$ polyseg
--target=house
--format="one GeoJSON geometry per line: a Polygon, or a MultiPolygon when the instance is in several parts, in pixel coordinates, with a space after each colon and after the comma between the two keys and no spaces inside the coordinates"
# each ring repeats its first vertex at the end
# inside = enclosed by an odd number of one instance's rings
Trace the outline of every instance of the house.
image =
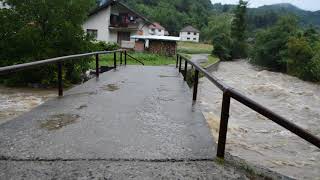
{"type": "Polygon", "coordinates": [[[182,41],[199,42],[200,32],[199,30],[191,26],[188,26],[184,28],[180,31],[180,35],[181,41],[182,41]]]}
{"type": "Polygon", "coordinates": [[[150,35],[165,36],[167,31],[166,30],[166,29],[157,22],[155,22],[150,25],[149,26],[149,33],[150,35]]]}
{"type": "Polygon", "coordinates": [[[0,9],[6,8],[7,9],[11,7],[4,1],[0,1],[0,9]]]}
{"type": "Polygon", "coordinates": [[[142,52],[143,51],[147,51],[152,53],[164,55],[169,56],[173,56],[176,54],[177,50],[177,41],[180,41],[180,37],[168,36],[163,36],[149,35],[145,36],[141,35],[137,35],[130,37],[135,40],[135,46],[134,50],[142,52]]]}
{"type": "Polygon", "coordinates": [[[135,42],[130,40],[130,36],[137,35],[149,35],[149,27],[152,23],[148,19],[137,13],[126,5],[122,3],[117,0],[107,0],[104,4],[94,10],[90,13],[88,18],[83,25],[83,28],[86,33],[92,35],[96,40],[109,42],[113,42],[118,43],[121,47],[126,48],[133,48],[135,42]]]}

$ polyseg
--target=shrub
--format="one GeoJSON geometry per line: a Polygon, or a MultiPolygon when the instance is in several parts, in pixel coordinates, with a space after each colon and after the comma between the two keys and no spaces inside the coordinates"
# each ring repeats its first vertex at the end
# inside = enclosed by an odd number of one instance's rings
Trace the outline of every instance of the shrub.
{"type": "Polygon", "coordinates": [[[104,41],[96,41],[92,43],[92,51],[109,51],[116,50],[120,48],[118,44],[117,43],[113,43],[109,42],[108,43],[104,41]]]}

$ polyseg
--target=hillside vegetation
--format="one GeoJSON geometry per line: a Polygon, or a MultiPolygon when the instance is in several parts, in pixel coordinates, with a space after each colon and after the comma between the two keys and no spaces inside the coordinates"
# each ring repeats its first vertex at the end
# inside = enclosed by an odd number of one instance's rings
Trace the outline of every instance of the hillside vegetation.
{"type": "MultiPolygon", "coordinates": [[[[210,0],[120,0],[128,5],[151,20],[159,22],[168,30],[171,35],[177,35],[182,28],[187,25],[191,25],[201,30],[201,40],[203,41],[212,42],[212,33],[210,24],[220,22],[216,20],[216,16],[223,14],[231,18],[233,17],[233,12],[236,6],[237,5],[223,5],[218,3],[213,5],[210,0]]],[[[277,4],[259,7],[260,8],[247,8],[247,16],[248,30],[254,32],[262,28],[269,27],[275,24],[280,18],[282,16],[291,14],[297,16],[299,20],[299,24],[302,26],[307,27],[311,25],[320,27],[320,11],[314,12],[302,10],[288,3],[284,3],[280,4],[277,4]]],[[[102,4],[99,1],[98,4],[102,4]]],[[[105,2],[106,0],[101,0],[105,2]]]]}
{"type": "Polygon", "coordinates": [[[213,6],[210,0],[121,0],[142,14],[154,21],[160,22],[171,34],[177,35],[178,33],[185,25],[190,24],[197,28],[201,29],[206,26],[208,22],[208,18],[211,12],[213,6]]]}

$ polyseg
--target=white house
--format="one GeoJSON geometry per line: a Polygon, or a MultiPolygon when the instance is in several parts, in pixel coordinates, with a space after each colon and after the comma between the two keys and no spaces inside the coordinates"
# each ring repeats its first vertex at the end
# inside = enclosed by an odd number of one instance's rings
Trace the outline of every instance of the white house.
{"type": "Polygon", "coordinates": [[[0,1],[0,9],[6,8],[10,8],[10,6],[4,1],[0,1]]]}
{"type": "Polygon", "coordinates": [[[181,41],[182,41],[199,42],[200,32],[199,30],[191,26],[188,26],[184,28],[180,31],[180,35],[181,41]]]}
{"type": "Polygon", "coordinates": [[[150,25],[149,26],[149,34],[152,35],[160,36],[164,36],[166,35],[165,31],[166,33],[166,29],[157,22],[155,22],[150,25]]]}
{"type": "Polygon", "coordinates": [[[96,40],[110,42],[115,42],[126,48],[133,48],[134,44],[134,40],[130,40],[130,37],[134,35],[149,35],[149,25],[152,24],[148,19],[142,16],[134,11],[124,4],[116,0],[108,0],[107,2],[90,13],[88,18],[83,25],[84,31],[93,36],[96,40]]]}

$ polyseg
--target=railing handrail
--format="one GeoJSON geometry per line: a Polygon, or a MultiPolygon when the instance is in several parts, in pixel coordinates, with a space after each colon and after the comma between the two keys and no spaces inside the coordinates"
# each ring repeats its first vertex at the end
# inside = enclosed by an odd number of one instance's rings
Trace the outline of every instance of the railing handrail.
{"type": "Polygon", "coordinates": [[[106,54],[119,52],[123,52],[126,50],[120,49],[119,50],[109,51],[100,51],[87,53],[81,54],[71,55],[59,57],[36,61],[28,63],[14,65],[2,67],[0,67],[0,75],[6,74],[14,72],[31,68],[38,66],[56,63],[61,62],[68,60],[79,58],[87,57],[102,54],[106,54]]]}
{"type": "MultiPolygon", "coordinates": [[[[212,75],[198,64],[192,61],[188,58],[180,54],[177,54],[177,68],[178,66],[178,62],[180,58],[179,70],[181,70],[181,61],[182,59],[193,66],[196,70],[204,74],[205,77],[209,79],[209,81],[216,85],[223,93],[223,102],[222,107],[220,127],[219,134],[219,140],[217,156],[222,158],[224,157],[225,145],[226,141],[227,127],[229,115],[230,103],[230,98],[232,98],[256,112],[266,117],[272,121],[288,130],[303,139],[317,147],[320,148],[320,138],[314,135],[293,123],[269,109],[260,104],[244,95],[235,89],[228,86],[212,75]],[[226,132],[220,132],[224,130],[226,132]]],[[[196,100],[197,89],[194,90],[194,100],[196,100]]],[[[198,73],[197,71],[195,79],[197,83],[198,82],[196,78],[198,78],[198,73]]],[[[187,71],[187,65],[184,70],[187,71]]],[[[199,86],[195,84],[195,88],[199,86]]]]}
{"type": "Polygon", "coordinates": [[[144,66],[145,64],[141,61],[127,53],[127,56],[138,62],[144,66]]]}

